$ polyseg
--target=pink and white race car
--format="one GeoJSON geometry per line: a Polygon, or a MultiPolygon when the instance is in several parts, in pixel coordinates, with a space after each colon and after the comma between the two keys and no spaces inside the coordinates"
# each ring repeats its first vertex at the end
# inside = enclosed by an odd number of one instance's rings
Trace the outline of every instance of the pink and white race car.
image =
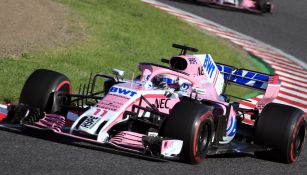
{"type": "Polygon", "coordinates": [[[1,111],[4,117],[1,127],[28,129],[37,133],[49,132],[59,136],[67,136],[79,141],[92,143],[159,159],[179,160],[193,164],[201,162],[208,155],[228,153],[245,153],[271,157],[280,162],[291,163],[297,160],[301,152],[306,134],[306,124],[303,111],[294,107],[271,102],[276,98],[279,91],[280,83],[278,76],[266,74],[244,69],[240,69],[227,65],[215,63],[210,54],[203,54],[187,55],[188,50],[196,53],[197,49],[177,44],[172,46],[181,50],[180,54],[169,59],[161,59],[167,66],[150,63],[139,63],[140,75],[130,80],[122,78],[124,71],[113,69],[113,76],[100,73],[91,76],[88,84],[79,89],[79,93],[73,94],[70,80],[63,74],[49,70],[41,69],[34,71],[26,81],[20,95],[20,102],[16,105],[8,105],[6,109],[1,111]],[[253,109],[242,108],[238,102],[229,100],[236,97],[224,93],[229,83],[250,88],[264,92],[263,97],[253,109]]]}
{"type": "Polygon", "coordinates": [[[256,13],[271,13],[272,11],[272,5],[271,0],[192,0],[198,3],[201,3],[210,6],[220,7],[224,8],[233,9],[245,10],[256,13]]]}

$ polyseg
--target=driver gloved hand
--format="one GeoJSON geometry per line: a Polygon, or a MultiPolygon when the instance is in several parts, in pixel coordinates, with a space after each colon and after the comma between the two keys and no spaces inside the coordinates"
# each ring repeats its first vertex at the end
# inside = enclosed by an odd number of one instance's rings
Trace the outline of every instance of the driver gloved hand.
{"type": "Polygon", "coordinates": [[[164,89],[168,89],[169,87],[167,83],[165,82],[160,82],[158,85],[158,87],[164,89]]]}

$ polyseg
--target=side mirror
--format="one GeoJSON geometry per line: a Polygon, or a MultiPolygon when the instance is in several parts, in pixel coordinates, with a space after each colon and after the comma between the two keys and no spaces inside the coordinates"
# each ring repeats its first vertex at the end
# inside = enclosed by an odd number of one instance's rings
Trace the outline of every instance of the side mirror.
{"type": "Polygon", "coordinates": [[[204,89],[195,87],[192,87],[192,92],[199,94],[205,94],[206,92],[204,89]]]}
{"type": "Polygon", "coordinates": [[[116,76],[120,76],[121,78],[124,74],[124,71],[122,70],[117,69],[113,68],[112,71],[112,73],[116,76]]]}

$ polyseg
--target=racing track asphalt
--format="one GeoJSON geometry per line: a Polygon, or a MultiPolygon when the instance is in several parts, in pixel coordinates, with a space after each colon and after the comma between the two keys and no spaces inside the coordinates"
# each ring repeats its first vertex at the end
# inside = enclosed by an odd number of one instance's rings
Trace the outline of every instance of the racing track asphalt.
{"type": "MultiPolygon", "coordinates": [[[[198,174],[300,174],[307,174],[307,152],[305,149],[302,155],[296,163],[291,165],[282,164],[264,160],[257,159],[250,156],[242,155],[237,156],[231,155],[227,155],[207,158],[203,163],[196,165],[191,165],[175,162],[161,162],[146,160],[131,156],[102,149],[86,145],[81,146],[77,146],[66,139],[62,139],[58,141],[54,138],[43,139],[39,136],[30,135],[0,129],[0,174],[135,174],[166,174],[170,175],[177,174],[191,175],[198,174]]],[[[275,2],[277,6],[277,13],[272,15],[259,16],[209,8],[180,2],[168,1],[173,5],[180,8],[185,8],[189,11],[194,12],[216,22],[252,36],[290,53],[299,58],[303,58],[307,52],[307,48],[303,47],[307,40],[303,34],[305,25],[301,24],[307,22],[306,17],[307,13],[303,13],[306,6],[307,2],[298,1],[294,4],[290,4],[284,0],[279,0],[279,2],[275,2]],[[293,23],[291,28],[289,23],[293,23]]],[[[307,59],[305,56],[305,63],[307,59]]]]}
{"type": "Polygon", "coordinates": [[[80,174],[129,174],[133,175],[140,174],[165,174],[169,175],[180,174],[188,175],[201,174],[275,174],[306,174],[307,170],[307,157],[305,151],[299,161],[292,165],[278,163],[257,159],[250,156],[242,155],[237,156],[231,155],[218,156],[209,158],[199,165],[192,165],[176,162],[162,162],[143,159],[136,157],[103,149],[96,146],[84,145],[79,146],[75,144],[68,139],[61,139],[45,135],[35,135],[9,131],[0,128],[0,150],[0,174],[71,174],[75,175],[80,174]],[[49,139],[44,139],[46,137],[49,139]]]}
{"type": "Polygon", "coordinates": [[[248,14],[236,11],[226,10],[207,7],[203,5],[198,5],[186,0],[157,0],[159,1],[168,4],[172,6],[194,14],[205,18],[249,36],[253,37],[263,42],[271,45],[286,52],[287,53],[292,55],[306,63],[307,63],[307,37],[306,33],[307,29],[307,1],[300,1],[272,0],[274,6],[273,13],[271,14],[260,15],[248,14]]]}

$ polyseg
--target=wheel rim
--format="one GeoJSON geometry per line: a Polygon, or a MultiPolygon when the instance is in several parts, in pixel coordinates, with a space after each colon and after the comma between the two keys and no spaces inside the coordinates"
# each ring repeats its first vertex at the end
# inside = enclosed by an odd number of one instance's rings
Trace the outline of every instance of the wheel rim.
{"type": "Polygon", "coordinates": [[[208,149],[210,133],[210,124],[208,122],[204,122],[200,128],[198,136],[197,148],[200,156],[200,158],[204,158],[206,155],[208,149]]]}
{"type": "Polygon", "coordinates": [[[303,141],[304,143],[305,133],[305,129],[304,125],[300,127],[294,141],[294,147],[293,152],[295,157],[299,156],[300,153],[302,149],[303,141]]]}
{"type": "MultiPolygon", "coordinates": [[[[65,105],[69,105],[70,101],[70,98],[66,96],[59,96],[57,97],[57,101],[56,105],[57,105],[56,109],[61,111],[57,111],[53,110],[54,97],[52,95],[51,99],[49,96],[49,99],[45,109],[46,112],[50,113],[54,113],[59,114],[65,116],[66,116],[67,112],[67,110],[59,106],[65,105]]],[[[57,85],[58,86],[54,88],[54,91],[59,92],[61,92],[71,94],[72,90],[72,87],[70,81],[66,80],[63,81],[57,85]]]]}

